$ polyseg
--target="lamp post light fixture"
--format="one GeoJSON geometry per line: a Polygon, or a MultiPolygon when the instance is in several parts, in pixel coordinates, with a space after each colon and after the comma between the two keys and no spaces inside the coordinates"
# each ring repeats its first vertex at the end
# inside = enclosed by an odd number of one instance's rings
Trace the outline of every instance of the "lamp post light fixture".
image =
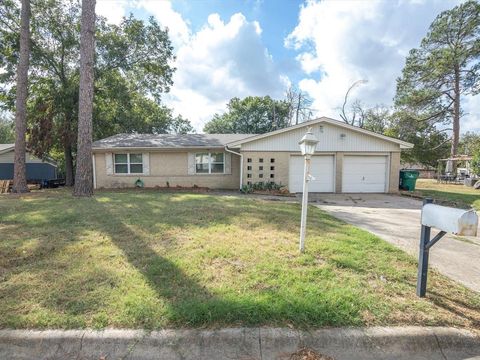
{"type": "Polygon", "coordinates": [[[300,252],[304,253],[305,244],[306,224],[307,218],[308,196],[308,183],[311,179],[310,170],[311,157],[314,153],[316,148],[317,143],[319,142],[312,132],[312,128],[308,128],[307,133],[303,137],[299,143],[302,155],[304,156],[304,178],[303,189],[302,202],[301,219],[300,238],[300,242],[299,246],[300,252]]]}

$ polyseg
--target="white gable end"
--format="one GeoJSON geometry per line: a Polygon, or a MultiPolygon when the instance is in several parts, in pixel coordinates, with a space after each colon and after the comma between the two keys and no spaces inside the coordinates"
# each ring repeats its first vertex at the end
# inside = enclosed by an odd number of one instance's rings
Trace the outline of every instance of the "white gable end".
{"type": "MultiPolygon", "coordinates": [[[[316,150],[320,152],[335,152],[339,151],[346,152],[354,152],[358,151],[365,152],[383,152],[400,151],[400,145],[396,143],[373,136],[368,134],[338,126],[325,122],[312,124],[312,130],[319,141],[316,150]]],[[[299,142],[307,130],[307,127],[301,127],[293,130],[283,132],[242,144],[241,147],[242,151],[286,151],[295,152],[299,151],[299,142]]]]}

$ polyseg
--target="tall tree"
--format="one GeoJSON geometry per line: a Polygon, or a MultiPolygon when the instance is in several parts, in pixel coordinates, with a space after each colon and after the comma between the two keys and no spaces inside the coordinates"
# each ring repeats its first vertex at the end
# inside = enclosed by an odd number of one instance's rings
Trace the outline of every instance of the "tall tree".
{"type": "MultiPolygon", "coordinates": [[[[170,132],[177,118],[161,102],[161,95],[170,89],[174,69],[171,65],[174,56],[167,30],[161,28],[153,18],[145,22],[129,16],[118,25],[108,24],[103,17],[97,17],[96,30],[95,84],[93,138],[97,139],[120,132],[170,132]]],[[[31,68],[29,82],[28,118],[29,146],[39,156],[63,152],[67,185],[73,185],[74,162],[77,149],[77,133],[79,77],[80,39],[79,35],[81,8],[77,0],[44,0],[32,2],[32,41],[31,68]]],[[[19,31],[18,16],[19,9],[16,0],[1,0],[0,5],[0,69],[0,82],[7,85],[0,89],[0,97],[12,110],[15,91],[14,82],[15,78],[14,67],[18,52],[16,37],[19,31]]]]}
{"type": "Polygon", "coordinates": [[[411,49],[401,76],[397,81],[397,93],[394,101],[398,109],[407,111],[415,116],[418,122],[426,123],[425,127],[441,124],[452,124],[452,131],[450,152],[452,156],[457,154],[460,134],[460,120],[462,116],[461,98],[465,95],[476,95],[479,91],[480,61],[480,4],[476,1],[470,0],[459,5],[438,15],[431,25],[426,36],[422,41],[418,49],[411,49]]]}
{"type": "Polygon", "coordinates": [[[21,5],[21,19],[20,42],[20,50],[17,71],[16,99],[15,106],[16,111],[15,120],[15,144],[14,167],[13,192],[19,193],[28,192],[26,176],[26,118],[27,114],[26,110],[28,89],[28,75],[30,52],[30,0],[22,0],[21,5]]]}
{"type": "Polygon", "coordinates": [[[74,192],[74,196],[91,196],[93,193],[93,174],[92,151],[92,128],[94,73],[95,37],[95,6],[96,0],[82,0],[81,30],[80,51],[80,75],[79,98],[77,156],[74,192]]]}
{"type": "Polygon", "coordinates": [[[289,126],[298,124],[302,122],[311,120],[314,116],[314,111],[312,107],[313,100],[305,93],[299,89],[295,87],[291,86],[287,90],[285,94],[285,100],[289,106],[289,126]]]}
{"type": "Polygon", "coordinates": [[[1,112],[0,113],[0,144],[5,143],[11,143],[15,141],[15,132],[14,130],[15,126],[15,122],[9,119],[6,115],[1,112]]]}
{"type": "Polygon", "coordinates": [[[365,79],[361,79],[354,82],[347,90],[344,96],[344,100],[342,105],[341,110],[340,116],[345,123],[359,127],[363,127],[364,123],[364,118],[365,114],[364,107],[360,100],[356,99],[348,108],[348,104],[350,99],[351,92],[358,87],[369,82],[365,79]]]}
{"type": "Polygon", "coordinates": [[[232,98],[227,105],[227,110],[223,115],[215,114],[212,120],[206,123],[203,130],[207,133],[231,133],[260,134],[289,126],[289,104],[283,100],[275,100],[268,96],[262,97],[256,97],[250,96],[243,99],[236,98],[232,98]]]}

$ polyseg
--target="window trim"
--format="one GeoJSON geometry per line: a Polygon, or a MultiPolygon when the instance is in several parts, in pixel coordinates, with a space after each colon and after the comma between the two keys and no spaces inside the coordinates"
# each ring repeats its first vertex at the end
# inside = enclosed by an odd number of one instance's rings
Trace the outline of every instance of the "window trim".
{"type": "Polygon", "coordinates": [[[139,153],[135,152],[134,153],[126,152],[127,153],[121,152],[123,153],[113,153],[113,171],[114,175],[124,175],[122,176],[129,175],[139,175],[144,174],[144,162],[143,153],[139,153]],[[117,163],[116,160],[116,155],[127,155],[127,162],[125,163],[117,163]],[[130,159],[130,155],[140,155],[142,159],[142,163],[136,162],[131,162],[130,159]],[[127,172],[125,173],[116,171],[116,165],[127,165],[127,172]],[[142,172],[131,172],[131,165],[142,165],[142,172]]]}
{"type": "Polygon", "coordinates": [[[195,175],[220,175],[225,174],[226,166],[226,159],[225,152],[219,151],[208,151],[206,152],[199,152],[194,154],[194,157],[195,175]],[[198,155],[204,155],[207,154],[208,156],[208,172],[197,172],[197,164],[196,160],[198,155]],[[212,172],[212,165],[217,165],[219,164],[223,164],[223,172],[212,172]],[[223,162],[212,161],[212,154],[222,154],[223,158],[223,162]]]}

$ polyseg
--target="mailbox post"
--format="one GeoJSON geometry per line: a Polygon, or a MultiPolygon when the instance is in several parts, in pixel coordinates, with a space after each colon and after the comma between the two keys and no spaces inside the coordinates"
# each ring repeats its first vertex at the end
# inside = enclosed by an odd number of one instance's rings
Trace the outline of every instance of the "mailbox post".
{"type": "Polygon", "coordinates": [[[473,236],[477,236],[478,217],[474,210],[465,210],[435,205],[432,199],[425,199],[423,204],[421,218],[421,229],[418,271],[416,295],[420,297],[424,297],[426,293],[427,277],[428,273],[429,249],[449,232],[456,235],[473,236]],[[437,235],[431,239],[431,229],[432,227],[440,230],[437,235]]]}

